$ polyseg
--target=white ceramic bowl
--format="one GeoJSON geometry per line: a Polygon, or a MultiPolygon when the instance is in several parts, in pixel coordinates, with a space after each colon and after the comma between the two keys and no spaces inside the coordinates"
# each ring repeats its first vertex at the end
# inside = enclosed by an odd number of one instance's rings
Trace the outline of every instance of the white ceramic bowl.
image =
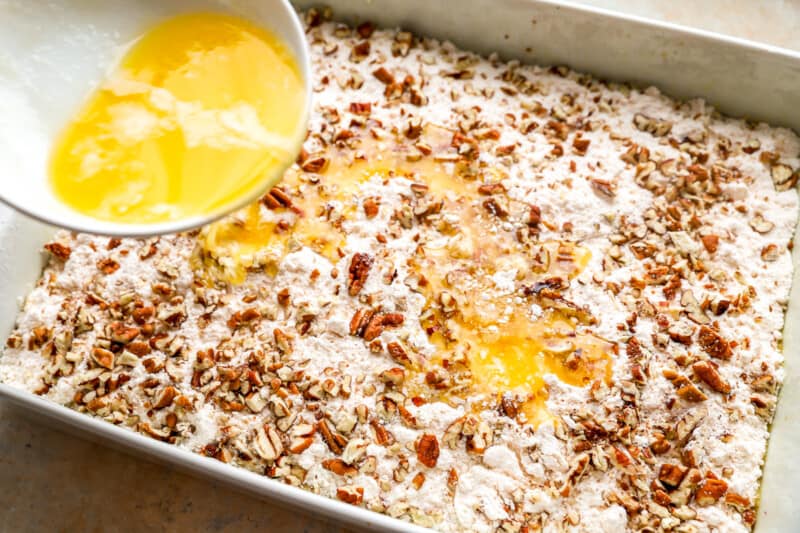
{"type": "MultiPolygon", "coordinates": [[[[117,223],[99,220],[79,213],[61,202],[54,194],[49,183],[48,164],[52,142],[82,103],[126,50],[127,45],[146,28],[165,18],[187,12],[211,11],[229,13],[244,17],[270,30],[285,42],[295,55],[304,80],[306,106],[292,141],[293,154],[298,155],[305,137],[311,101],[309,54],[302,26],[294,10],[287,0],[268,0],[229,2],[222,0],[70,0],[47,2],[19,0],[0,1],[4,31],[0,31],[0,201],[28,215],[50,224],[78,231],[118,236],[144,236],[177,232],[206,224],[257,199],[264,190],[257,190],[209,214],[174,221],[144,224],[117,223]]],[[[265,189],[277,182],[295,157],[291,157],[264,182],[265,189]]]]}

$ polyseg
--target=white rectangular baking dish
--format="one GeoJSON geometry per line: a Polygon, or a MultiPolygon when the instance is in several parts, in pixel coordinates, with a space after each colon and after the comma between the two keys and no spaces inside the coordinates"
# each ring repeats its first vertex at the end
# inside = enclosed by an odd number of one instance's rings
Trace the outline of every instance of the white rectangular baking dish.
{"type": "MultiPolygon", "coordinates": [[[[369,19],[383,26],[402,26],[423,35],[452,40],[462,47],[484,53],[499,52],[503,57],[544,64],[563,64],[605,78],[659,86],[667,94],[684,98],[702,96],[727,114],[763,120],[800,131],[800,53],[723,36],[563,2],[540,0],[458,0],[433,2],[429,0],[327,0],[337,18],[352,22],[369,19]]],[[[0,395],[31,414],[72,429],[74,433],[95,438],[143,456],[228,483],[238,489],[362,528],[392,531],[416,531],[421,529],[400,521],[310,493],[131,432],[52,403],[26,392],[0,384],[0,395]]],[[[800,243],[796,237],[794,281],[785,335],[786,376],[770,441],[757,526],[758,532],[793,531],[800,522],[800,506],[793,497],[800,489],[800,410],[793,408],[800,400],[800,333],[795,326],[800,323],[800,243]]],[[[5,337],[13,326],[19,303],[35,282],[44,263],[40,248],[54,230],[0,207],[0,334],[5,337]]],[[[258,5],[258,0],[174,0],[190,6],[217,6],[246,14],[258,5]]],[[[317,3],[301,0],[294,2],[301,9],[317,3]]],[[[135,2],[127,2],[126,9],[135,9],[135,2]]],[[[79,2],[85,10],[88,0],[79,2]]]]}

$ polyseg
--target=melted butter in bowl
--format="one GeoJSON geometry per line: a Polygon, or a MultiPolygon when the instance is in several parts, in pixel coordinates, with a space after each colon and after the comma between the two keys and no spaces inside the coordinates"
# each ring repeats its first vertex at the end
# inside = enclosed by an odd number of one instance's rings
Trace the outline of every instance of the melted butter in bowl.
{"type": "Polygon", "coordinates": [[[127,224],[163,223],[220,214],[272,185],[294,157],[296,139],[306,108],[304,81],[295,57],[274,34],[244,19],[222,14],[203,13],[177,16],[159,24],[135,42],[120,63],[67,126],[54,146],[50,163],[50,182],[57,197],[75,211],[105,221],[127,224]]]}

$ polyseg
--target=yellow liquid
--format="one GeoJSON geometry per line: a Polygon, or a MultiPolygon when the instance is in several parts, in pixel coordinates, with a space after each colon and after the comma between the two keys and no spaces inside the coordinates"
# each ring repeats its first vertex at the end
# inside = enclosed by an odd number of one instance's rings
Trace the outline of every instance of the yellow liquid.
{"type": "MultiPolygon", "coordinates": [[[[360,146],[364,159],[346,159],[334,149],[326,153],[329,163],[324,172],[324,190],[311,189],[293,197],[295,212],[284,208],[274,212],[279,215],[287,215],[290,230],[280,231],[275,222],[263,220],[260,204],[253,204],[234,215],[208,225],[203,228],[199,237],[200,249],[203,261],[195,265],[212,273],[211,277],[234,283],[242,283],[246,278],[247,272],[257,266],[262,267],[268,272],[277,271],[277,264],[291,247],[291,241],[307,246],[335,263],[339,258],[338,251],[345,245],[345,237],[335,225],[319,213],[326,204],[332,201],[346,203],[361,185],[377,175],[386,181],[400,176],[428,184],[437,194],[454,190],[463,195],[476,195],[474,184],[468,188],[466,182],[442,170],[441,165],[428,158],[412,162],[406,160],[404,154],[393,151],[396,146],[384,146],[368,142],[360,146]]],[[[288,190],[295,189],[303,182],[304,173],[294,167],[285,173],[280,186],[288,190]]],[[[431,126],[426,139],[432,146],[439,147],[449,142],[449,131],[431,126]]],[[[350,208],[344,216],[354,214],[350,208]]]]}
{"type": "Polygon", "coordinates": [[[242,19],[220,14],[205,13],[178,16],[164,22],[145,33],[132,47],[115,70],[86,103],[55,144],[50,163],[51,184],[59,199],[79,212],[103,220],[125,223],[165,222],[216,213],[245,196],[266,188],[292,157],[292,146],[305,103],[302,77],[293,54],[273,34],[242,19]]]}
{"type": "MultiPolygon", "coordinates": [[[[465,249],[427,248],[413,260],[413,269],[427,280],[424,291],[429,307],[436,308],[437,295],[445,290],[458,297],[462,305],[449,319],[436,312],[422,320],[437,353],[419,370],[420,374],[453,358],[455,351],[464,352],[470,375],[470,388],[454,393],[458,395],[480,394],[493,403],[508,391],[520,396],[520,420],[535,427],[552,419],[545,402],[548,396],[545,376],[550,373],[566,384],[585,388],[595,381],[611,382],[613,344],[578,328],[583,324],[556,310],[547,310],[538,318],[529,317],[527,301],[519,301],[507,294],[494,294],[493,273],[517,266],[507,258],[519,256],[519,246],[513,234],[498,234],[485,238],[490,223],[483,209],[474,205],[486,199],[478,193],[478,182],[463,178],[457,170],[430,157],[408,160],[402,146],[382,144],[364,138],[357,148],[361,158],[349,159],[334,148],[325,153],[329,163],[318,178],[320,185],[309,186],[307,177],[299,168],[288,171],[280,187],[292,200],[293,208],[276,208],[265,218],[266,208],[256,203],[238,214],[204,227],[197,241],[203,262],[197,266],[216,272],[216,276],[231,283],[242,283],[253,267],[275,272],[292,239],[336,263],[338,249],[345,246],[345,236],[334,222],[322,215],[324,206],[334,201],[344,206],[339,215],[346,219],[354,216],[353,198],[362,184],[377,177],[384,182],[401,177],[427,185],[430,196],[443,199],[444,209],[459,213],[459,230],[469,244],[465,249]],[[273,263],[257,261],[262,253],[269,252],[273,263]],[[447,281],[447,272],[461,272],[457,281],[447,281]],[[277,219],[288,221],[285,230],[278,230],[277,219]]],[[[522,262],[529,269],[522,280],[528,285],[556,276],[571,280],[587,267],[592,253],[578,244],[558,241],[545,241],[537,243],[546,259],[534,267],[528,258],[522,262]]],[[[449,141],[449,131],[429,127],[423,137],[436,153],[442,151],[449,141]]],[[[412,388],[407,394],[430,396],[430,388],[412,388]]],[[[433,398],[447,400],[452,391],[442,391],[441,397],[435,392],[433,398]]]]}

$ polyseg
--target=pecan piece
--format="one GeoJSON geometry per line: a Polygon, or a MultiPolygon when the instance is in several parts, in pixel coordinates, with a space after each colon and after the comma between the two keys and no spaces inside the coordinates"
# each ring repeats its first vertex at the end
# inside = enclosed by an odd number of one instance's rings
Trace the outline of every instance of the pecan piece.
{"type": "Polygon", "coordinates": [[[380,67],[374,71],[373,74],[382,84],[388,85],[394,83],[395,79],[393,75],[384,67],[380,67]]]}
{"type": "Polygon", "coordinates": [[[91,357],[94,362],[99,366],[110,370],[114,368],[115,355],[110,351],[102,348],[94,347],[91,353],[91,357]]]}
{"type": "Polygon", "coordinates": [[[337,458],[322,460],[322,467],[340,476],[353,475],[359,472],[357,468],[348,464],[341,459],[337,458]]]}
{"type": "MultiPolygon", "coordinates": [[[[273,187],[262,199],[263,203],[271,210],[277,209],[283,207],[291,208],[293,205],[291,198],[279,187],[273,187]]],[[[303,168],[305,171],[305,162],[303,168]]]]}
{"type": "Polygon", "coordinates": [[[113,259],[109,258],[105,258],[97,261],[96,265],[99,270],[105,274],[111,274],[117,271],[120,267],[119,263],[113,259]]]}
{"type": "Polygon", "coordinates": [[[362,487],[350,486],[345,486],[337,488],[336,495],[338,499],[352,505],[359,505],[363,500],[364,489],[362,487]]]}
{"type": "Polygon", "coordinates": [[[573,141],[573,148],[575,153],[582,156],[585,155],[588,149],[591,142],[589,139],[579,138],[575,138],[573,141]]]}
{"type": "Polygon", "coordinates": [[[177,394],[177,390],[171,386],[166,386],[160,393],[157,397],[157,399],[153,407],[155,409],[161,409],[170,406],[173,402],[174,399],[177,394]]]}
{"type": "Polygon", "coordinates": [[[317,429],[323,437],[323,439],[333,453],[340,455],[347,444],[347,439],[341,435],[331,430],[326,420],[322,419],[317,424],[317,429]]]}
{"type": "Polygon", "coordinates": [[[155,315],[155,308],[152,306],[145,306],[134,309],[131,314],[133,319],[136,323],[141,325],[147,322],[151,318],[155,315]]]}
{"type": "Polygon", "coordinates": [[[380,377],[381,381],[391,386],[401,386],[405,378],[405,371],[401,368],[394,367],[381,372],[380,377]]]}
{"type": "Polygon", "coordinates": [[[374,260],[370,255],[363,253],[355,253],[352,257],[348,272],[348,293],[352,296],[356,296],[362,289],[368,278],[369,272],[374,260]]]}
{"type": "Polygon", "coordinates": [[[617,188],[617,184],[611,181],[594,178],[590,178],[590,184],[593,190],[597,193],[607,198],[612,198],[616,196],[617,188]]]}
{"type": "Polygon", "coordinates": [[[71,248],[68,246],[58,242],[52,242],[44,245],[45,250],[46,250],[54,256],[62,261],[66,261],[70,256],[71,252],[71,248]]]}
{"type": "Polygon", "coordinates": [[[677,390],[678,396],[683,399],[690,402],[701,402],[706,400],[707,396],[691,382],[688,382],[677,390]]]}
{"type": "Polygon", "coordinates": [[[732,491],[728,491],[725,496],[725,503],[734,507],[741,511],[749,508],[751,504],[750,500],[746,497],[732,491]]]}
{"type": "Polygon", "coordinates": [[[363,209],[366,217],[371,219],[378,215],[380,206],[379,199],[374,197],[369,197],[364,200],[363,205],[363,209]]]}
{"type": "Polygon", "coordinates": [[[773,243],[767,245],[762,248],[760,254],[762,259],[766,262],[772,262],[776,261],[780,258],[781,252],[777,245],[773,243]]]}
{"type": "Polygon", "coordinates": [[[302,170],[309,173],[322,173],[327,169],[329,161],[326,157],[320,156],[311,156],[305,159],[301,165],[302,170]]]}
{"type": "Polygon", "coordinates": [[[708,253],[713,254],[717,251],[719,242],[719,236],[711,234],[701,236],[702,243],[708,253]]]}
{"type": "Polygon", "coordinates": [[[482,204],[484,208],[488,212],[494,216],[503,219],[507,218],[509,214],[509,210],[506,203],[493,197],[491,197],[486,200],[482,204]]]}
{"type": "Polygon", "coordinates": [[[486,183],[478,186],[478,193],[482,195],[489,195],[498,194],[502,193],[506,191],[505,187],[500,183],[486,183]]]}
{"type": "Polygon", "coordinates": [[[350,334],[354,336],[363,336],[365,329],[372,319],[375,313],[374,310],[363,308],[356,311],[350,322],[350,334]]]}
{"type": "Polygon", "coordinates": [[[717,331],[706,325],[702,325],[699,330],[698,339],[701,348],[710,356],[719,359],[730,359],[732,352],[730,345],[717,331]]]}
{"type": "Polygon", "coordinates": [[[387,344],[386,348],[390,356],[396,361],[402,364],[410,364],[411,361],[406,351],[400,343],[396,342],[391,342],[387,344]]]}
{"type": "Polygon", "coordinates": [[[112,322],[109,326],[110,337],[112,341],[122,344],[127,344],[134,340],[138,336],[140,332],[139,328],[126,326],[122,323],[117,321],[118,322],[112,322]]]}
{"type": "Polygon", "coordinates": [[[519,408],[518,403],[512,396],[508,395],[504,395],[501,400],[500,405],[500,409],[503,414],[508,417],[512,419],[516,419],[519,412],[519,408]]]}
{"type": "Polygon", "coordinates": [[[366,326],[363,331],[363,338],[368,342],[373,340],[379,336],[386,328],[397,327],[404,323],[404,315],[397,313],[379,313],[374,315],[366,326]]]}
{"type": "Polygon", "coordinates": [[[430,468],[435,467],[439,456],[439,445],[438,440],[435,435],[427,434],[423,434],[420,438],[417,444],[417,458],[421,463],[430,468]]]}
{"type": "Polygon", "coordinates": [[[717,392],[724,394],[729,394],[731,390],[730,384],[726,383],[714,366],[709,361],[700,361],[692,364],[692,370],[695,376],[701,380],[717,392]]]}
{"type": "Polygon", "coordinates": [[[658,476],[659,481],[668,489],[673,489],[679,486],[687,471],[687,468],[679,465],[666,463],[661,465],[658,476]]]}
{"type": "Polygon", "coordinates": [[[529,209],[528,218],[526,223],[529,227],[533,228],[537,227],[541,222],[541,210],[539,206],[535,205],[531,205],[529,209]]]}
{"type": "Polygon", "coordinates": [[[704,483],[698,488],[695,496],[695,500],[698,505],[705,506],[716,503],[727,491],[728,486],[724,480],[716,479],[706,479],[704,483]]]}
{"type": "Polygon", "coordinates": [[[392,443],[394,439],[392,435],[378,420],[373,418],[370,422],[375,434],[375,440],[377,444],[384,446],[392,443]]]}
{"type": "Polygon", "coordinates": [[[276,328],[273,332],[273,336],[277,347],[280,352],[284,354],[288,354],[292,353],[293,347],[292,338],[286,333],[280,329],[276,328]]]}
{"type": "Polygon", "coordinates": [[[371,111],[371,103],[367,102],[351,102],[349,108],[350,112],[357,115],[361,115],[366,116],[370,115],[371,111]]]}

